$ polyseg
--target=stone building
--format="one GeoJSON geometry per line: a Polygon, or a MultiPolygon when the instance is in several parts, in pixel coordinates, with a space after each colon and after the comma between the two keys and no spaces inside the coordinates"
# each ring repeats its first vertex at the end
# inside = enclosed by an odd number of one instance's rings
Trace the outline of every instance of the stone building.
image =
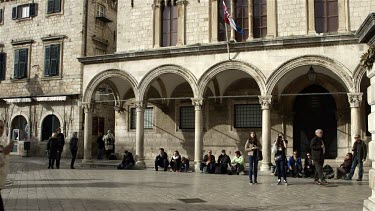
{"type": "MultiPolygon", "coordinates": [[[[82,91],[82,79],[83,71],[82,64],[76,59],[79,57],[114,53],[116,48],[116,32],[117,0],[86,0],[82,1],[68,0],[0,0],[0,120],[5,122],[6,132],[1,138],[5,140],[12,139],[17,141],[13,154],[24,155],[24,141],[30,141],[31,147],[28,155],[43,156],[46,148],[46,141],[57,127],[61,127],[68,143],[72,132],[77,131],[83,140],[82,131],[83,111],[79,104],[82,91]]],[[[69,150],[65,150],[64,155],[70,155],[69,150]]],[[[83,142],[79,153],[82,157],[83,142]]]]}
{"type": "Polygon", "coordinates": [[[367,100],[367,88],[371,82],[365,75],[366,69],[360,66],[360,56],[369,49],[367,45],[358,43],[355,33],[368,14],[375,9],[375,2],[371,0],[352,1],[342,0],[224,0],[236,23],[244,29],[244,35],[224,26],[222,0],[146,0],[141,1],[119,1],[117,28],[117,49],[115,54],[79,58],[83,65],[82,104],[85,113],[84,126],[84,161],[90,161],[95,153],[95,140],[98,133],[97,125],[110,115],[115,122],[111,129],[115,131],[116,143],[116,152],[120,154],[125,148],[134,151],[139,165],[147,164],[158,152],[159,147],[164,147],[169,155],[176,149],[184,156],[199,163],[205,151],[211,149],[216,156],[224,148],[232,156],[236,150],[244,151],[244,145],[250,131],[255,131],[263,145],[263,158],[261,170],[268,170],[272,159],[270,148],[278,133],[283,131],[288,141],[288,155],[293,149],[299,151],[303,158],[309,149],[309,142],[317,128],[324,129],[324,138],[327,149],[326,158],[330,163],[342,162],[346,153],[351,151],[354,133],[360,133],[365,141],[370,140],[367,123],[367,115],[371,112],[367,100]],[[227,52],[226,33],[229,39],[230,57],[227,52]]]}

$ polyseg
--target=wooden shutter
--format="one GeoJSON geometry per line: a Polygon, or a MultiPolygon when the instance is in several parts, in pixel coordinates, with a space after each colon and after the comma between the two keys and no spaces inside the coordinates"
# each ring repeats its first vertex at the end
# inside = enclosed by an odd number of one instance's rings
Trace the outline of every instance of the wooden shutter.
{"type": "Polygon", "coordinates": [[[61,0],[54,0],[54,10],[52,11],[56,12],[60,12],[61,10],[61,0]]]}
{"type": "Polygon", "coordinates": [[[14,53],[14,73],[13,77],[16,79],[20,78],[19,77],[19,54],[20,50],[15,50],[14,53]]]}
{"type": "Polygon", "coordinates": [[[170,40],[170,46],[176,46],[178,37],[178,9],[176,5],[172,5],[171,8],[171,13],[172,11],[171,18],[171,23],[170,40]]]}
{"type": "Polygon", "coordinates": [[[50,58],[51,46],[46,46],[45,49],[45,54],[44,69],[44,74],[45,76],[49,76],[50,74],[51,65],[50,58]]]}
{"type": "Polygon", "coordinates": [[[0,9],[0,25],[3,21],[3,9],[0,9]]]}
{"type": "Polygon", "coordinates": [[[12,10],[12,19],[15,20],[17,19],[17,7],[13,7],[12,10]]]}
{"type": "Polygon", "coordinates": [[[48,0],[47,5],[47,14],[49,14],[54,12],[54,0],[48,0]]]}
{"type": "Polygon", "coordinates": [[[27,69],[28,61],[28,49],[20,49],[19,52],[19,73],[18,77],[20,78],[24,78],[27,77],[27,71],[28,67],[27,69]]]}
{"type": "Polygon", "coordinates": [[[0,53],[0,80],[5,80],[6,64],[5,66],[6,60],[6,54],[4,53],[0,53]]]}
{"type": "Polygon", "coordinates": [[[327,0],[327,10],[326,8],[327,14],[327,32],[337,32],[338,28],[338,1],[336,0],[327,0]]]}
{"type": "Polygon", "coordinates": [[[254,38],[261,38],[266,36],[267,34],[267,1],[265,0],[256,0],[254,1],[253,10],[253,34],[254,38]]]}
{"type": "Polygon", "coordinates": [[[59,69],[60,49],[60,45],[51,45],[51,69],[50,74],[54,76],[58,75],[59,69]]]}
{"type": "Polygon", "coordinates": [[[170,18],[171,14],[171,8],[168,6],[163,5],[162,8],[162,12],[163,16],[162,21],[162,45],[163,47],[171,45],[170,44],[170,32],[171,22],[170,18]]]}
{"type": "Polygon", "coordinates": [[[37,4],[36,3],[33,3],[29,4],[29,13],[30,17],[34,17],[37,16],[37,4]]]}

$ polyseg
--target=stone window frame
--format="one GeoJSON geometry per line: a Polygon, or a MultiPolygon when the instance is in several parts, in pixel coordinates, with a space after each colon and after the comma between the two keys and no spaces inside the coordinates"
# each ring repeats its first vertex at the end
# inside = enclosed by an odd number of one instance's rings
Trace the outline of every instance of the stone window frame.
{"type": "MultiPolygon", "coordinates": [[[[130,104],[126,107],[128,107],[127,118],[127,131],[130,132],[136,132],[136,128],[132,128],[132,109],[134,109],[135,113],[137,113],[136,108],[137,107],[133,104],[130,104]]],[[[147,105],[145,105],[145,109],[148,108],[152,108],[153,112],[153,116],[152,123],[153,127],[151,128],[144,128],[144,131],[147,132],[156,132],[157,127],[155,126],[156,120],[156,110],[157,106],[153,105],[154,104],[147,103],[147,105]]],[[[136,121],[136,114],[135,116],[135,123],[136,121]]]]}
{"type": "Polygon", "coordinates": [[[27,44],[18,45],[14,47],[13,47],[12,51],[13,61],[12,70],[12,74],[10,78],[11,81],[14,82],[21,82],[28,81],[30,80],[31,72],[31,57],[32,43],[25,43],[27,44]],[[28,61],[26,73],[27,74],[25,78],[18,79],[14,78],[14,65],[15,51],[21,49],[28,49],[28,61]]]}
{"type": "MultiPolygon", "coordinates": [[[[341,33],[350,32],[349,11],[349,0],[338,0],[338,28],[337,33],[341,33]]],[[[306,15],[307,31],[307,35],[315,35],[317,34],[315,28],[315,12],[314,14],[315,6],[315,1],[313,0],[307,0],[306,3],[306,15]]],[[[321,33],[324,34],[329,34],[327,33],[321,33]]]]}
{"type": "MultiPolygon", "coordinates": [[[[152,3],[153,15],[153,47],[156,48],[160,48],[162,45],[162,13],[162,8],[161,4],[164,3],[164,0],[155,0],[153,5],[152,3]]],[[[186,7],[189,1],[185,0],[178,0],[176,1],[178,12],[178,19],[177,42],[176,46],[186,45],[186,22],[185,24],[186,18],[185,16],[186,12],[186,7]]]]}
{"type": "Polygon", "coordinates": [[[64,6],[65,0],[60,0],[60,12],[58,12],[48,13],[48,1],[46,1],[45,12],[45,17],[47,18],[53,16],[59,16],[64,15],[64,6]]]}
{"type": "Polygon", "coordinates": [[[2,51],[0,51],[0,56],[4,57],[3,58],[3,63],[0,62],[0,68],[3,68],[3,72],[0,72],[0,84],[1,82],[6,80],[7,64],[7,53],[6,53],[2,51]]]}
{"type": "Polygon", "coordinates": [[[4,14],[5,8],[4,7],[0,7],[0,25],[4,25],[4,21],[5,15],[4,14]]]}
{"type": "Polygon", "coordinates": [[[107,7],[103,4],[98,2],[96,3],[95,12],[95,17],[106,17],[107,11],[107,7]],[[101,12],[100,9],[101,8],[103,8],[102,14],[99,12],[101,12]]]}
{"type": "Polygon", "coordinates": [[[33,18],[38,16],[38,14],[39,4],[35,3],[26,3],[22,4],[17,4],[12,6],[12,20],[19,22],[23,21],[32,20],[33,18]],[[21,9],[25,7],[28,7],[28,16],[26,17],[19,17],[19,12],[23,10],[21,9]],[[34,10],[31,9],[33,8],[34,10]],[[13,12],[16,11],[15,13],[13,12]],[[34,11],[33,13],[31,12],[34,11]],[[13,16],[16,15],[15,17],[13,16]]]}
{"type": "Polygon", "coordinates": [[[259,127],[251,128],[236,128],[235,125],[235,105],[244,104],[259,104],[259,98],[251,98],[247,99],[230,99],[230,101],[228,104],[228,118],[230,123],[229,126],[230,132],[250,132],[250,130],[257,130],[261,129],[259,127]]]}
{"type": "Polygon", "coordinates": [[[63,61],[64,45],[63,38],[66,38],[63,36],[58,36],[60,37],[52,38],[51,40],[43,38],[42,37],[43,45],[43,63],[41,68],[42,72],[41,76],[42,74],[41,80],[56,80],[56,79],[60,80],[62,79],[63,71],[63,61]],[[45,66],[44,62],[45,54],[45,47],[51,45],[58,45],[56,44],[60,45],[60,50],[59,69],[59,74],[55,76],[45,76],[44,71],[45,66]]]}
{"type": "MultiPolygon", "coordinates": [[[[180,128],[180,107],[193,106],[194,108],[194,119],[195,117],[195,108],[191,101],[187,100],[179,100],[181,101],[176,101],[175,106],[175,122],[174,120],[175,128],[175,132],[179,133],[188,132],[194,132],[195,130],[195,128],[189,129],[184,129],[180,128]]],[[[209,119],[209,104],[205,103],[201,106],[202,112],[203,130],[203,131],[207,131],[209,119]]]]}
{"type": "MultiPolygon", "coordinates": [[[[277,37],[277,13],[276,0],[267,0],[267,34],[265,38],[273,38],[277,37]]],[[[210,8],[211,8],[209,21],[210,23],[210,42],[218,42],[218,23],[219,13],[218,15],[219,10],[218,5],[219,7],[218,1],[222,0],[210,0],[210,8]]],[[[265,39],[263,38],[254,38],[253,33],[253,0],[249,0],[248,6],[249,16],[248,14],[249,20],[249,35],[246,41],[250,41],[254,39],[265,39]]],[[[235,32],[232,27],[229,36],[231,41],[235,41],[235,32]]],[[[231,0],[230,8],[235,8],[235,0],[231,0]]],[[[230,10],[231,15],[235,20],[235,13],[233,9],[230,10]]]]}

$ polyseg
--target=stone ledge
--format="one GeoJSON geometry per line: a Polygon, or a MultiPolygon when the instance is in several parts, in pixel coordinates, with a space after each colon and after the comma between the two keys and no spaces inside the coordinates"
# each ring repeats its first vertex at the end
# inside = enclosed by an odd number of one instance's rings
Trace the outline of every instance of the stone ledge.
{"type": "Polygon", "coordinates": [[[359,40],[360,43],[367,43],[370,45],[374,44],[375,42],[374,34],[375,32],[375,13],[370,13],[359,28],[355,34],[355,35],[359,40]]]}
{"type": "MultiPolygon", "coordinates": [[[[227,47],[225,42],[220,42],[222,43],[199,44],[184,46],[162,48],[125,52],[119,52],[115,54],[87,57],[83,57],[77,58],[81,63],[86,64],[106,63],[124,61],[153,59],[169,57],[190,56],[224,53],[227,53],[227,47]]],[[[354,33],[346,33],[344,34],[313,36],[287,37],[280,37],[273,39],[256,39],[251,41],[238,43],[229,43],[231,53],[246,51],[252,51],[269,50],[291,48],[311,47],[336,45],[351,44],[358,44],[358,40],[354,35],[354,33]]]]}

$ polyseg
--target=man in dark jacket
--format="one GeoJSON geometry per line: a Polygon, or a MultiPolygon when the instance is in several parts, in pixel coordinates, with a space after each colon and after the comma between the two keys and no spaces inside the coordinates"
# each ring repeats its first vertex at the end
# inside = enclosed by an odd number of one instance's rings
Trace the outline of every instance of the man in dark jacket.
{"type": "Polygon", "coordinates": [[[328,184],[324,178],[323,174],[323,170],[322,170],[324,162],[324,152],[325,148],[324,143],[322,139],[323,135],[323,130],[319,129],[318,128],[315,132],[315,137],[312,139],[310,144],[312,159],[315,166],[315,174],[314,179],[315,183],[319,185],[322,184],[328,184]]]}
{"type": "Polygon", "coordinates": [[[75,161],[78,149],[78,134],[79,133],[75,132],[72,134],[72,138],[70,140],[70,149],[72,156],[71,165],[71,169],[75,169],[74,166],[75,161]]]}
{"type": "Polygon", "coordinates": [[[56,132],[57,134],[57,138],[59,145],[58,152],[56,160],[56,168],[59,169],[60,167],[61,154],[62,154],[64,148],[65,142],[65,138],[63,134],[62,132],[61,134],[61,128],[57,128],[56,132]]]}
{"type": "Polygon", "coordinates": [[[304,164],[304,175],[306,178],[312,176],[314,174],[315,170],[315,165],[314,165],[312,160],[311,158],[311,154],[309,153],[307,153],[304,164]]]}
{"type": "Polygon", "coordinates": [[[358,177],[357,181],[362,181],[363,173],[363,163],[366,159],[367,155],[367,147],[365,143],[360,139],[360,135],[356,133],[354,137],[356,141],[355,142],[353,145],[352,152],[353,150],[353,160],[350,173],[348,177],[348,180],[351,180],[353,176],[355,169],[358,163],[359,167],[358,177]]]}
{"type": "Polygon", "coordinates": [[[103,140],[103,135],[100,131],[97,139],[97,146],[98,152],[97,159],[101,160],[104,158],[102,157],[105,146],[105,144],[103,140]]]}
{"type": "Polygon", "coordinates": [[[132,153],[126,150],[124,152],[124,156],[121,164],[119,164],[118,169],[130,169],[134,167],[135,163],[134,157],[133,157],[132,153]]]}
{"type": "Polygon", "coordinates": [[[165,152],[163,148],[159,148],[159,155],[156,156],[155,161],[155,170],[158,171],[158,168],[159,166],[164,168],[164,172],[165,170],[166,172],[169,165],[168,156],[166,152],[165,152]]]}
{"type": "Polygon", "coordinates": [[[212,151],[210,150],[208,150],[206,155],[204,155],[203,161],[200,166],[201,173],[205,172],[204,171],[205,166],[206,167],[206,171],[209,173],[214,173],[215,169],[215,156],[212,155],[212,151]]]}
{"type": "Polygon", "coordinates": [[[220,156],[218,158],[218,168],[220,168],[220,173],[222,174],[226,174],[227,172],[228,165],[230,168],[231,164],[230,166],[231,161],[230,157],[227,155],[225,150],[222,150],[222,152],[220,156]]]}

